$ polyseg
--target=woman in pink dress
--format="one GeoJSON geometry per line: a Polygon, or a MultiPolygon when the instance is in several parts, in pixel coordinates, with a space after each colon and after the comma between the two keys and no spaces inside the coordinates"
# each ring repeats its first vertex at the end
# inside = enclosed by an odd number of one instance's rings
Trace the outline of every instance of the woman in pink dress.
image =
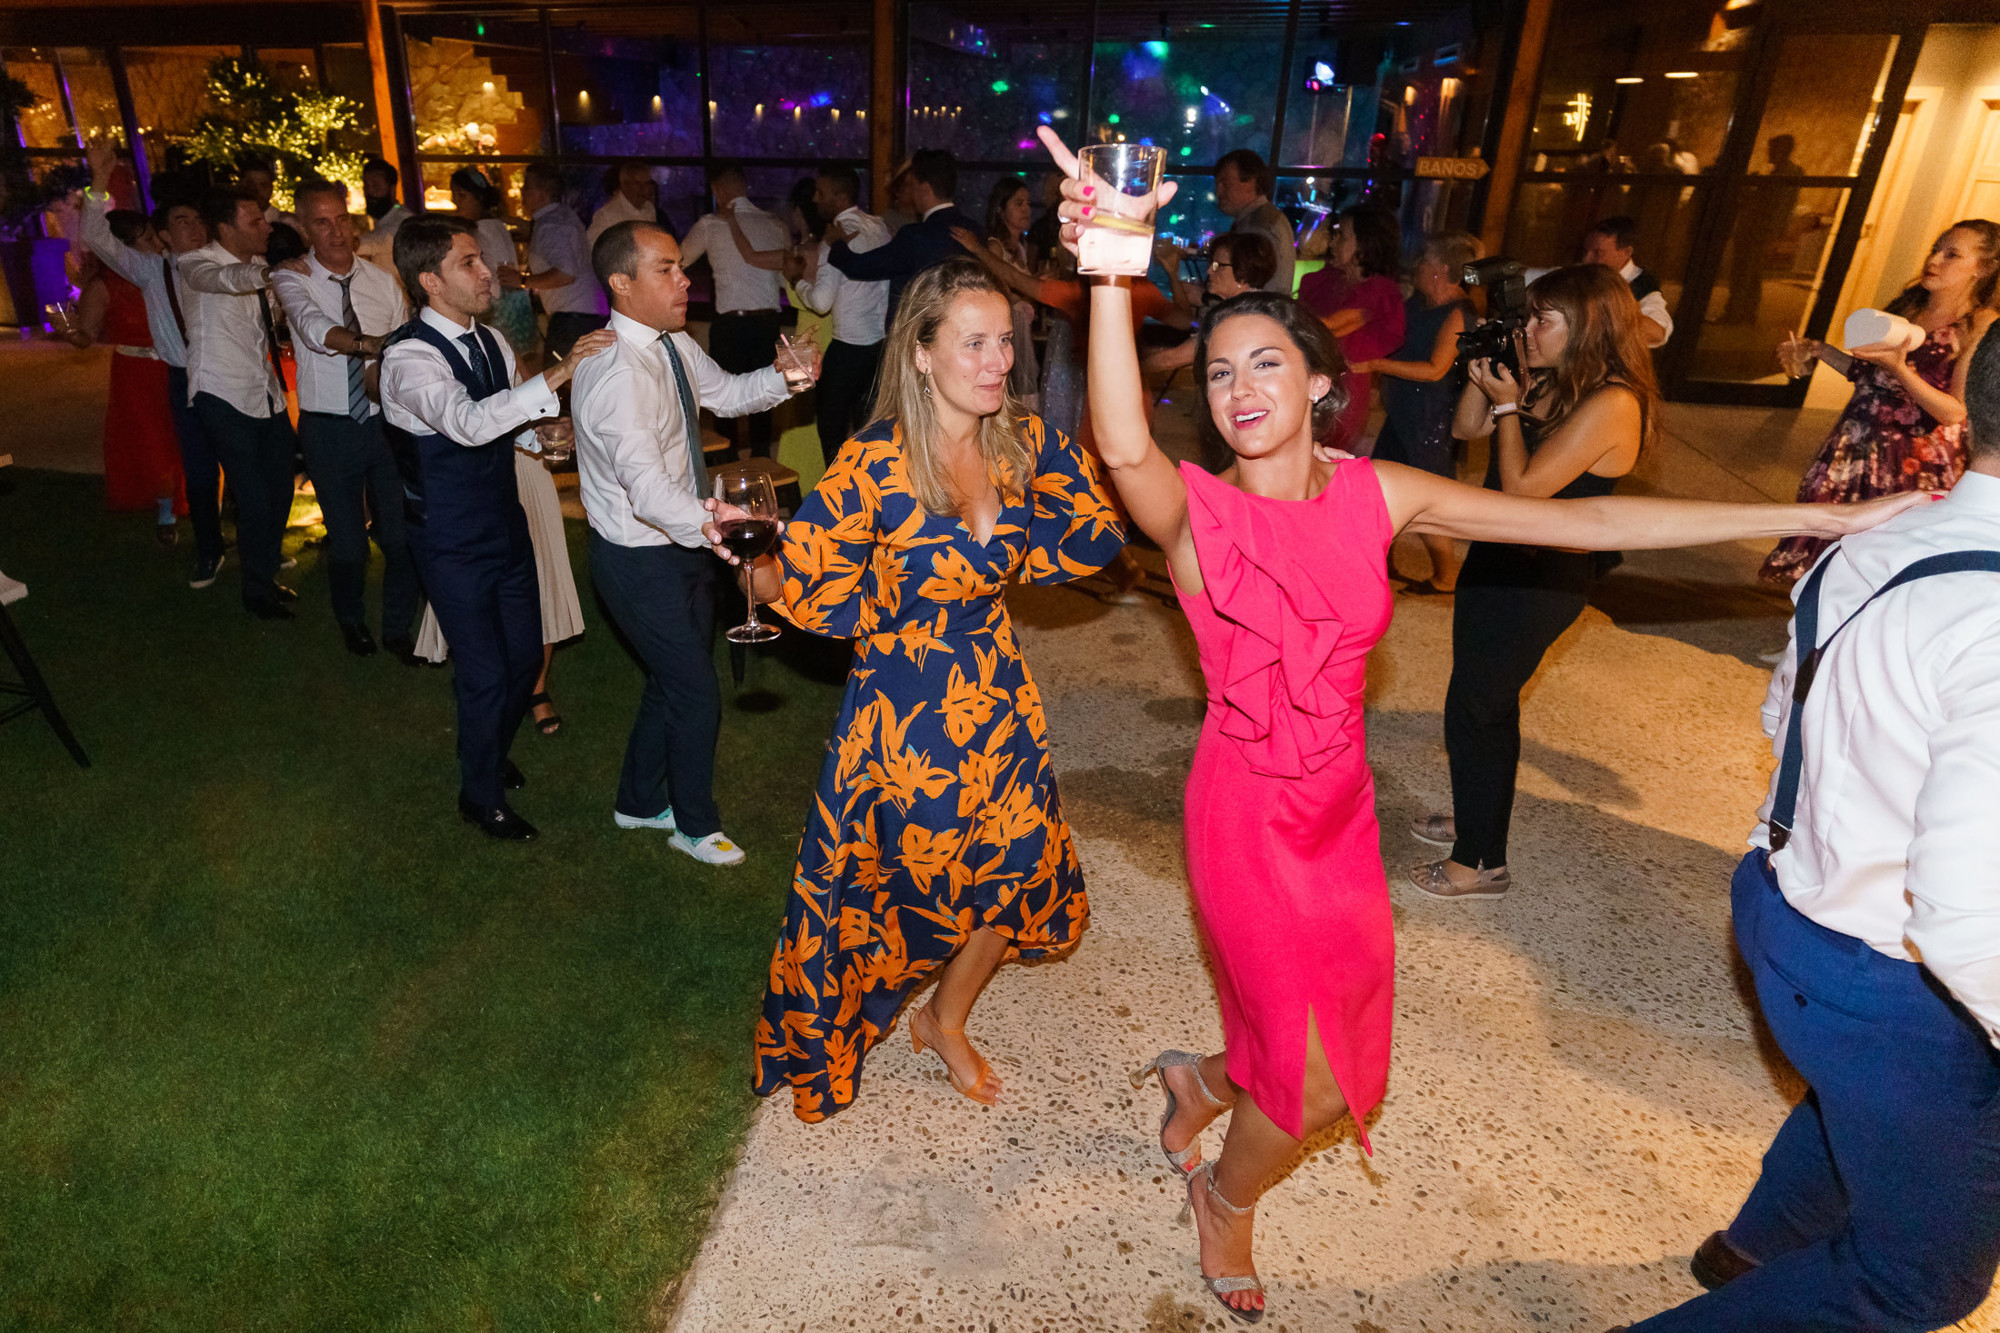
{"type": "MultiPolygon", "coordinates": [[[[1401,270],[1401,235],[1396,215],[1382,206],[1365,204],[1342,212],[1333,231],[1325,266],[1300,281],[1297,299],[1326,323],[1349,367],[1391,355],[1405,340],[1407,312],[1398,277],[1401,270]]],[[[1360,453],[1375,376],[1349,369],[1344,376],[1344,406],[1328,442],[1344,450],[1360,453]]]]}
{"type": "MultiPolygon", "coordinates": [[[[1187,857],[1198,922],[1212,959],[1227,1049],[1204,1057],[1166,1051],[1133,1077],[1157,1071],[1167,1095],[1160,1145],[1188,1181],[1204,1283],[1237,1320],[1257,1322],[1265,1304],[1251,1255],[1254,1202],[1266,1182],[1299,1154],[1301,1141],[1351,1114],[1367,1148],[1365,1122],[1385,1093],[1393,1002],[1393,937],[1362,724],[1366,655],[1391,620],[1386,551],[1397,532],[1590,549],[1652,549],[1802,532],[1835,536],[1875,524],[1922,500],[1913,494],[1855,506],[1740,505],[1645,498],[1539,499],[1477,489],[1404,465],[1316,453],[1314,438],[1343,406],[1340,355],[1324,325],[1293,299],[1255,291],[1224,302],[1208,317],[1195,363],[1209,398],[1204,426],[1235,454],[1235,465],[1218,476],[1166,459],[1149,434],[1127,287],[1115,278],[1092,287],[1089,404],[1101,455],[1133,519],[1164,551],[1197,643],[1210,697],[1186,792],[1187,857]],[[1212,1119],[1233,1108],[1222,1154],[1214,1164],[1199,1163],[1198,1134],[1212,1119]]],[[[1065,244],[1091,205],[1085,183],[1064,184],[1065,244]]],[[[1073,178],[1076,159],[1047,129],[1042,139],[1073,178]]]]}

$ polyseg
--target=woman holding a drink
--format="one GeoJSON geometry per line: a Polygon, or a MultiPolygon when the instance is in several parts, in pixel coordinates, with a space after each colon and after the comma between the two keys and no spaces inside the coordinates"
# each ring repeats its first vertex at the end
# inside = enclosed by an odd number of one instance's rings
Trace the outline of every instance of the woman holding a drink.
{"type": "MultiPolygon", "coordinates": [[[[1168,460],[1149,435],[1126,288],[1113,278],[1092,288],[1089,402],[1101,455],[1135,523],[1164,550],[1198,647],[1210,698],[1186,793],[1187,855],[1196,916],[1212,962],[1227,1049],[1206,1056],[1164,1051],[1134,1077],[1157,1072],[1167,1096],[1160,1147],[1187,1182],[1204,1284],[1238,1321],[1261,1320],[1265,1297],[1251,1257],[1255,1201],[1268,1181],[1298,1157],[1303,1141],[1352,1114],[1360,1134],[1387,1087],[1394,945],[1362,724],[1366,655],[1390,622],[1387,546],[1404,529],[1467,540],[1552,542],[1581,549],[1654,548],[1798,532],[1836,536],[1886,519],[1916,497],[1846,508],[1619,499],[1556,501],[1483,490],[1399,464],[1316,455],[1314,437],[1343,407],[1340,356],[1325,325],[1293,300],[1257,291],[1223,302],[1204,324],[1196,364],[1209,400],[1204,427],[1235,455],[1221,476],[1168,460]],[[1225,1110],[1233,1110],[1221,1157],[1201,1163],[1200,1132],[1225,1110]]],[[[1085,254],[1104,255],[1089,237],[1107,203],[1126,217],[1135,202],[1094,173],[1088,160],[1064,186],[1063,211],[1085,254]]],[[[1072,177],[1078,160],[1045,128],[1043,142],[1072,177]]],[[[1172,197],[1155,174],[1144,212],[1172,197]]]]}

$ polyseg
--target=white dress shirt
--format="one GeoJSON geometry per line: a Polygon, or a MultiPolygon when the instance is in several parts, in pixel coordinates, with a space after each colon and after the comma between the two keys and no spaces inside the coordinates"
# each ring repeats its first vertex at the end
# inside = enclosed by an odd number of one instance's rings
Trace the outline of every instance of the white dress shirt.
{"type": "Polygon", "coordinates": [[[608,311],[604,296],[595,278],[582,223],[567,205],[550,202],[534,214],[529,253],[531,272],[561,271],[572,280],[559,287],[537,289],[545,311],[551,314],[572,313],[603,315],[608,311]]]}
{"type": "MultiPolygon", "coordinates": [[[[262,257],[240,261],[217,241],[181,257],[178,268],[182,281],[183,311],[189,330],[187,365],[190,397],[206,392],[246,415],[261,419],[285,411],[285,392],[274,365],[257,294],[266,293],[267,267],[262,257]]],[[[276,301],[269,302],[274,323],[279,315],[276,301]]]]}
{"type": "MultiPolygon", "coordinates": [[[[820,244],[815,278],[795,285],[800,301],[817,312],[831,312],[832,339],[857,346],[870,346],[885,339],[890,284],[887,280],[867,281],[852,280],[828,263],[831,240],[820,244]]],[[[884,221],[852,205],[836,216],[828,230],[828,236],[845,231],[850,252],[862,253],[886,244],[891,235],[884,221]]]]}
{"type": "MultiPolygon", "coordinates": [[[[1671,336],[1674,324],[1661,291],[1653,291],[1639,301],[1640,314],[1660,326],[1663,331],[1656,341],[1650,334],[1646,340],[1649,347],[1661,347],[1671,336]]],[[[1642,270],[1634,261],[1628,261],[1620,271],[1620,276],[1629,284],[1641,274],[1642,270]]]]}
{"type": "MultiPolygon", "coordinates": [[[[579,361],[573,376],[572,408],[581,496],[592,530],[617,545],[636,547],[676,544],[694,549],[708,546],[700,530],[708,516],[692,484],[689,435],[672,366],[660,342],[660,332],[614,310],[609,326],[618,334],[613,350],[579,361]]],[[[735,375],[722,371],[685,331],[670,335],[682,361],[696,403],[721,416],[741,416],[771,408],[789,396],[783,377],[774,367],[735,375]]]]}
{"type": "Polygon", "coordinates": [[[79,238],[110,269],[142,291],[155,355],[170,367],[185,368],[187,349],[169,294],[168,283],[177,281],[171,257],[153,254],[127,246],[112,233],[107,218],[110,201],[86,189],[80,216],[79,238]]]}
{"type": "MultiPolygon", "coordinates": [[[[512,350],[504,336],[494,336],[511,389],[474,401],[441,352],[420,338],[408,337],[389,346],[383,355],[379,379],[381,404],[387,423],[408,432],[438,434],[467,447],[481,446],[519,429],[514,443],[532,452],[540,452],[531,429],[519,430],[530,422],[556,416],[559,402],[541,374],[513,385],[517,372],[512,350]]],[[[459,326],[426,305],[419,317],[463,350],[463,338],[478,326],[459,326]]]]}
{"type": "MultiPolygon", "coordinates": [[[[1790,905],[1820,925],[1858,939],[1888,957],[1921,961],[2000,1041],[2000,876],[1990,839],[2000,799],[2000,575],[1966,571],[1919,580],[1887,594],[1855,619],[1824,653],[1803,712],[1803,768],[1791,839],[1770,860],[1790,905]]],[[[2000,477],[1968,472],[1947,497],[1845,540],[1822,558],[1831,561],[1821,587],[1818,636],[1821,643],[1877,588],[1920,557],[1957,550],[2000,550],[2000,477]]],[[[1795,642],[1775,674],[1763,710],[1764,727],[1781,757],[1799,649],[1795,642]]],[[[1769,849],[1768,824],[1760,822],[1751,844],[1769,849]]],[[[1768,820],[1776,776],[1758,819],[1768,820]]]]}
{"type": "MultiPolygon", "coordinates": [[[[271,282],[293,330],[300,410],[343,416],[349,415],[348,367],[353,358],[328,350],[324,341],[329,329],[343,326],[341,276],[351,282],[352,303],[363,335],[384,336],[404,324],[410,316],[400,286],[375,265],[354,258],[347,275],[334,275],[314,254],[307,257],[309,274],[302,275],[282,268],[271,271],[271,282]]],[[[371,401],[369,416],[380,410],[371,401]]]]}
{"type": "Polygon", "coordinates": [[[633,221],[658,222],[656,207],[650,203],[633,205],[622,192],[616,192],[596,211],[587,230],[586,239],[593,246],[604,231],[620,222],[633,221]]]}
{"type": "MultiPolygon", "coordinates": [[[[714,281],[715,309],[721,314],[779,310],[782,297],[782,281],[779,272],[752,267],[741,255],[725,218],[716,212],[699,218],[681,243],[683,268],[689,267],[705,254],[709,260],[714,281]]],[[[790,237],[784,222],[756,206],[746,197],[738,197],[730,204],[752,250],[773,250],[787,247],[790,237]]]]}
{"type": "Polygon", "coordinates": [[[385,212],[373,225],[369,231],[357,239],[355,248],[358,254],[381,267],[392,276],[396,276],[393,261],[393,239],[402,222],[415,215],[411,210],[398,203],[385,212]]]}

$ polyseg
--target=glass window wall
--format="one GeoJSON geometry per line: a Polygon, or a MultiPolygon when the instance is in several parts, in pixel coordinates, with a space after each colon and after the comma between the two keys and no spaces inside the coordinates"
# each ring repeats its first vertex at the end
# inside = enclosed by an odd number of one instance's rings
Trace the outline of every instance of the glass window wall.
{"type": "Polygon", "coordinates": [[[1220,39],[1205,33],[1146,41],[1140,35],[1096,44],[1090,118],[1084,138],[1095,142],[1128,141],[1165,147],[1171,164],[1207,165],[1233,149],[1248,148],[1268,157],[1278,94],[1274,74],[1282,65],[1281,39],[1220,39]]]}
{"type": "Polygon", "coordinates": [[[966,161],[1002,162],[1044,156],[1033,132],[1037,124],[1050,124],[1074,141],[1088,50],[1081,31],[1072,33],[1044,21],[1025,28],[1014,23],[983,21],[947,6],[916,5],[910,13],[908,142],[911,148],[944,148],[966,161]]]}
{"type": "Polygon", "coordinates": [[[867,119],[872,77],[868,15],[835,8],[758,11],[754,23],[738,12],[710,10],[708,55],[711,84],[711,142],[718,157],[866,160],[869,153],[867,119]]]}
{"type": "Polygon", "coordinates": [[[623,11],[556,12],[550,19],[563,153],[577,156],[700,157],[702,150],[699,24],[695,9],[648,9],[623,11]]]}
{"type": "MultiPolygon", "coordinates": [[[[215,60],[239,56],[241,48],[215,45],[182,47],[126,48],[122,51],[141,135],[169,138],[186,134],[211,110],[207,87],[208,68],[215,60]]],[[[363,104],[372,108],[372,90],[363,104]]]]}
{"type": "Polygon", "coordinates": [[[418,151],[427,155],[535,155],[551,151],[550,114],[546,104],[547,74],[539,25],[533,16],[418,13],[402,18],[411,105],[418,151]]]}

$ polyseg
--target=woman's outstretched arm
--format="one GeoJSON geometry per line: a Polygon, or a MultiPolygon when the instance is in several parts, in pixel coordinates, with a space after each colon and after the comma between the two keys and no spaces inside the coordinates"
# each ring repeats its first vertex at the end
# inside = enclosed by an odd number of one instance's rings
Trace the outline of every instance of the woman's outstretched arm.
{"type": "Polygon", "coordinates": [[[1464,314],[1462,308],[1455,308],[1447,316],[1437,335],[1429,360],[1422,362],[1385,359],[1368,360],[1352,364],[1349,368],[1358,373],[1366,372],[1381,373],[1394,378],[1421,383],[1433,383],[1442,380],[1451,370],[1456,359],[1459,339],[1464,330],[1464,314]]]}
{"type": "Polygon", "coordinates": [[[1472,487],[1393,462],[1378,461],[1373,464],[1395,529],[1462,539],[1586,550],[1658,549],[1804,534],[1833,539],[1870,528],[1933,497],[1915,492],[1849,505],[1747,504],[1637,497],[1560,500],[1506,494],[1472,487]]]}
{"type": "Polygon", "coordinates": [[[1087,379],[1093,441],[1131,518],[1166,554],[1178,583],[1192,591],[1202,586],[1189,526],[1186,486],[1176,467],[1161,451],[1151,435],[1132,321],[1131,287],[1115,282],[1099,282],[1092,287],[1087,379]]]}

